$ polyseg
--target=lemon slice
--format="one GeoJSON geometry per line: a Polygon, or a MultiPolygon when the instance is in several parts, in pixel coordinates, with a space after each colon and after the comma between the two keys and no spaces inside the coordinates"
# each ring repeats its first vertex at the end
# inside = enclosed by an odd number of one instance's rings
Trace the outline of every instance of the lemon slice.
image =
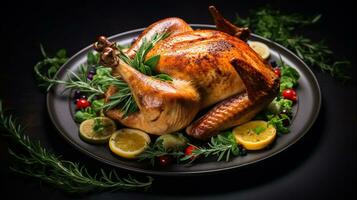
{"type": "Polygon", "coordinates": [[[254,41],[252,41],[248,43],[251,48],[264,59],[267,59],[270,55],[269,47],[263,43],[254,41]]]}
{"type": "Polygon", "coordinates": [[[242,146],[248,150],[258,150],[262,149],[266,147],[271,143],[273,142],[276,136],[276,130],[274,126],[268,124],[267,122],[258,120],[260,121],[251,121],[242,125],[238,126],[237,127],[233,129],[233,133],[236,139],[237,143],[241,144],[242,146]]]}
{"type": "Polygon", "coordinates": [[[121,129],[115,132],[110,138],[109,143],[109,147],[111,151],[117,155],[122,157],[131,159],[136,158],[136,156],[143,152],[148,146],[151,140],[150,139],[149,135],[142,131],[134,129],[124,128],[126,129],[121,129]]]}
{"type": "Polygon", "coordinates": [[[81,123],[79,128],[80,136],[84,141],[91,143],[97,144],[109,142],[108,141],[112,133],[116,130],[116,126],[114,122],[110,119],[106,117],[97,117],[95,118],[86,120],[81,123]]]}

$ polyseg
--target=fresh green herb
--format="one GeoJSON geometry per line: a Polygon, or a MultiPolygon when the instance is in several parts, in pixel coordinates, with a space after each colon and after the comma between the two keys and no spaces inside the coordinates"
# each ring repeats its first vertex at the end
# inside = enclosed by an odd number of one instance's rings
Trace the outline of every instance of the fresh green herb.
{"type": "Polygon", "coordinates": [[[18,162],[12,166],[10,169],[17,173],[35,178],[48,183],[69,193],[84,193],[105,190],[130,190],[150,187],[153,180],[150,176],[146,182],[138,181],[130,175],[126,178],[119,177],[115,170],[108,173],[101,169],[101,174],[97,175],[90,175],[86,167],[70,161],[63,160],[58,156],[42,147],[40,143],[32,140],[25,134],[23,126],[14,119],[12,115],[5,115],[0,100],[0,128],[7,132],[7,136],[22,149],[21,154],[9,148],[9,154],[18,162]]]}
{"type": "Polygon", "coordinates": [[[298,80],[300,77],[299,73],[293,68],[284,63],[280,57],[279,65],[281,68],[281,72],[280,87],[280,91],[283,91],[284,89],[288,89],[296,87],[298,83],[298,80]]]}
{"type": "Polygon", "coordinates": [[[289,113],[293,112],[292,111],[293,102],[290,100],[278,97],[274,99],[267,108],[268,115],[269,114],[278,114],[285,110],[285,112],[289,113]]]}
{"type": "MultiPolygon", "coordinates": [[[[147,53],[160,41],[166,38],[171,34],[166,32],[162,34],[155,34],[148,42],[145,38],[142,43],[142,44],[136,53],[133,59],[130,59],[125,53],[121,52],[120,57],[124,62],[138,70],[142,73],[150,76],[155,75],[154,71],[156,66],[159,61],[160,57],[160,55],[156,55],[149,58],[145,60],[147,53]]],[[[172,80],[172,78],[167,78],[169,77],[167,74],[160,74],[161,76],[155,76],[153,77],[158,77],[159,79],[164,75],[165,75],[165,78],[160,80],[172,80]]]]}
{"type": "Polygon", "coordinates": [[[178,149],[166,149],[163,145],[163,140],[158,140],[153,144],[148,147],[145,151],[138,156],[138,161],[140,161],[149,160],[152,166],[154,166],[157,158],[164,155],[169,155],[173,157],[178,159],[184,155],[184,153],[178,149]]]}
{"type": "Polygon", "coordinates": [[[157,56],[153,56],[145,61],[144,64],[145,65],[150,67],[151,71],[155,71],[154,70],[159,61],[160,57],[160,55],[155,55],[157,56]]]}
{"type": "Polygon", "coordinates": [[[96,132],[100,132],[104,130],[105,126],[103,122],[100,118],[95,118],[94,120],[93,131],[96,132]]]}
{"type": "MultiPolygon", "coordinates": [[[[35,65],[36,72],[38,72],[42,74],[46,77],[50,79],[55,79],[55,76],[58,70],[68,59],[66,55],[66,51],[64,49],[60,49],[56,54],[54,57],[49,57],[46,53],[42,45],[40,45],[41,52],[43,57],[43,60],[42,60],[35,65]]],[[[45,81],[41,78],[39,80],[38,78],[39,86],[39,87],[44,88],[50,88],[53,84],[53,83],[45,81]]]]}
{"type": "MultiPolygon", "coordinates": [[[[138,107],[127,83],[118,77],[113,77],[111,74],[111,68],[104,68],[99,65],[100,54],[89,52],[87,55],[87,65],[82,65],[78,73],[70,72],[70,75],[67,80],[59,80],[50,73],[44,74],[43,63],[53,63],[54,61],[48,59],[43,50],[45,60],[39,62],[34,68],[37,76],[47,86],[47,92],[53,84],[63,84],[66,89],[77,89],[84,93],[88,94],[88,100],[91,101],[95,96],[102,97],[109,86],[113,85],[119,90],[114,95],[110,97],[110,101],[102,105],[99,109],[97,106],[94,110],[103,109],[107,110],[119,107],[125,116],[138,111],[138,107]],[[94,75],[92,81],[88,80],[87,76],[88,74],[88,66],[92,66],[96,67],[96,75],[94,75]]],[[[166,74],[154,74],[154,69],[159,61],[160,57],[159,55],[153,56],[145,61],[146,55],[154,46],[159,41],[169,36],[168,32],[163,34],[156,34],[148,41],[144,40],[142,44],[133,59],[131,59],[122,52],[120,56],[126,63],[147,75],[153,75],[153,77],[164,81],[172,81],[172,78],[166,74]]],[[[80,121],[90,116],[85,112],[79,112],[76,118],[80,121]]],[[[57,56],[65,56],[64,51],[60,51],[57,56]]],[[[55,73],[60,66],[60,65],[56,68],[55,73]]]]}
{"type": "Polygon", "coordinates": [[[191,155],[187,155],[179,160],[184,161],[190,160],[190,163],[201,156],[207,157],[212,156],[213,156],[217,157],[217,161],[220,161],[225,158],[225,161],[228,162],[231,158],[231,156],[235,156],[239,155],[239,149],[236,141],[232,132],[226,132],[228,133],[223,133],[211,138],[210,142],[208,143],[206,147],[198,147],[197,149],[193,150],[191,155]]]}
{"type": "MultiPolygon", "coordinates": [[[[87,79],[88,70],[88,66],[82,65],[80,67],[79,72],[75,73],[69,70],[70,75],[68,76],[67,80],[60,80],[46,76],[41,72],[39,66],[41,65],[36,65],[34,69],[36,73],[38,78],[44,82],[48,83],[49,87],[47,89],[48,91],[53,84],[63,84],[66,89],[77,89],[84,93],[88,94],[88,100],[91,101],[94,96],[100,97],[103,96],[110,85],[116,86],[120,90],[117,92],[117,96],[121,95],[123,98],[117,98],[114,102],[110,102],[106,104],[101,107],[103,109],[110,109],[122,105],[122,110],[126,115],[131,113],[137,111],[137,107],[127,83],[118,77],[113,77],[111,74],[111,68],[97,67],[96,74],[91,81],[87,79]]],[[[98,61],[97,54],[88,53],[87,62],[93,64],[98,61]]],[[[81,121],[91,115],[85,114],[88,112],[78,112],[77,119],[81,121]]]]}
{"type": "Polygon", "coordinates": [[[276,115],[267,115],[268,123],[268,124],[273,125],[276,129],[278,134],[284,134],[289,133],[289,127],[288,129],[285,125],[284,127],[284,121],[287,120],[288,120],[290,124],[290,118],[285,114],[280,114],[276,115]]]}
{"type": "Polygon", "coordinates": [[[124,116],[126,116],[138,110],[138,108],[135,102],[129,87],[128,84],[118,77],[113,77],[111,74],[111,68],[97,67],[96,75],[94,76],[92,81],[91,82],[100,86],[103,91],[106,91],[109,87],[109,86],[113,85],[119,90],[114,95],[110,97],[110,101],[97,108],[98,109],[103,109],[107,110],[119,107],[124,114],[124,116]]]}
{"type": "Polygon", "coordinates": [[[80,123],[88,119],[91,119],[97,116],[95,111],[90,107],[87,108],[83,110],[80,110],[76,111],[75,115],[74,113],[74,118],[76,122],[80,123]]]}
{"type": "Polygon", "coordinates": [[[100,58],[100,54],[96,53],[94,53],[91,51],[89,51],[87,55],[87,65],[90,66],[98,66],[99,64],[100,58]]]}
{"type": "Polygon", "coordinates": [[[242,26],[247,26],[256,33],[262,36],[277,42],[292,50],[309,65],[319,68],[321,71],[326,72],[339,79],[346,80],[350,78],[346,73],[346,68],[350,66],[350,61],[336,61],[333,57],[333,53],[326,45],[323,41],[315,42],[308,38],[296,35],[297,30],[304,26],[317,23],[321,17],[321,15],[309,18],[296,14],[284,14],[277,10],[270,7],[267,7],[252,11],[250,16],[246,18],[242,18],[237,15],[235,24],[242,26]]]}
{"type": "MultiPolygon", "coordinates": [[[[163,34],[156,34],[148,41],[144,39],[141,46],[136,53],[133,59],[129,58],[126,54],[122,52],[120,47],[119,49],[121,52],[119,56],[125,62],[132,67],[138,70],[142,73],[150,76],[154,75],[154,69],[159,61],[160,57],[159,55],[153,56],[145,61],[146,56],[149,51],[153,48],[156,43],[163,39],[167,38],[169,36],[168,32],[163,34]]],[[[121,85],[121,87],[117,87],[118,91],[110,97],[110,101],[103,106],[103,109],[108,109],[106,110],[112,109],[116,107],[120,107],[124,117],[139,110],[138,107],[128,85],[125,82],[125,85],[121,85]]],[[[159,74],[152,77],[162,80],[167,81],[172,81],[171,77],[165,74],[159,74]]]]}
{"type": "Polygon", "coordinates": [[[253,128],[251,131],[258,135],[267,129],[265,128],[267,127],[256,126],[258,127],[253,128]]]}
{"type": "Polygon", "coordinates": [[[103,107],[105,103],[104,104],[104,99],[100,99],[92,101],[91,105],[92,109],[96,111],[100,111],[103,107]]]}
{"type": "Polygon", "coordinates": [[[145,59],[148,52],[153,48],[156,43],[168,37],[170,34],[166,32],[167,33],[159,34],[155,34],[149,41],[145,39],[143,39],[143,41],[140,47],[136,53],[133,59],[130,59],[130,58],[126,56],[126,54],[122,52],[120,55],[121,59],[129,65],[135,68],[144,74],[148,75],[152,75],[153,74],[153,70],[161,57],[158,55],[156,55],[150,58],[145,62],[145,59]]]}
{"type": "MultiPolygon", "coordinates": [[[[270,103],[266,110],[260,114],[255,118],[258,119],[267,120],[269,124],[274,126],[279,134],[284,134],[289,132],[289,129],[283,124],[290,124],[290,120],[289,116],[292,113],[293,101],[285,99],[280,96],[278,96],[270,103]]],[[[300,76],[298,72],[293,68],[283,62],[280,57],[281,74],[280,83],[281,81],[280,87],[280,91],[290,88],[296,87],[300,76]]]]}
{"type": "Polygon", "coordinates": [[[85,74],[86,68],[87,67],[81,66],[80,69],[80,76],[75,73],[71,71],[69,71],[70,75],[68,76],[68,80],[59,80],[55,78],[48,77],[41,72],[38,67],[38,65],[36,65],[34,69],[36,74],[37,74],[37,77],[48,84],[47,91],[50,89],[53,84],[64,84],[67,90],[68,89],[80,89],[82,92],[91,94],[91,96],[102,95],[104,94],[104,92],[100,86],[91,81],[88,81],[86,77],[84,79],[83,76],[84,72],[85,74]]]}

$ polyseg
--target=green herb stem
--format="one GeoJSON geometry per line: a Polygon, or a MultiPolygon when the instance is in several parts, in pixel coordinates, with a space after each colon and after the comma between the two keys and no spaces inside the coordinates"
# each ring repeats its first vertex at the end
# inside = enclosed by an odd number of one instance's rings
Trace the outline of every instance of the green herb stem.
{"type": "Polygon", "coordinates": [[[25,134],[23,126],[16,121],[11,115],[5,115],[0,100],[0,127],[8,133],[6,136],[10,138],[24,150],[24,153],[17,153],[10,148],[8,153],[18,162],[10,168],[12,170],[20,174],[30,176],[46,182],[69,193],[84,193],[105,190],[130,190],[134,189],[147,188],[151,186],[153,179],[149,176],[147,181],[143,182],[137,180],[130,175],[125,178],[121,178],[115,171],[111,171],[108,173],[101,169],[101,174],[97,175],[90,175],[86,167],[70,161],[63,160],[58,156],[42,147],[40,143],[32,140],[25,134]]]}
{"type": "Polygon", "coordinates": [[[281,44],[294,52],[309,65],[319,68],[321,71],[329,73],[332,76],[342,80],[346,80],[350,78],[346,73],[346,68],[350,66],[350,61],[336,61],[330,48],[322,41],[316,42],[304,36],[296,35],[296,30],[300,29],[305,26],[312,25],[316,23],[321,19],[321,14],[311,18],[296,14],[284,14],[279,11],[268,6],[268,7],[261,8],[256,10],[252,10],[249,17],[243,18],[237,15],[235,23],[240,26],[245,26],[250,28],[253,32],[281,44]]]}
{"type": "Polygon", "coordinates": [[[220,161],[225,158],[226,163],[227,162],[232,158],[230,157],[239,155],[239,149],[236,141],[232,133],[231,132],[227,132],[227,133],[220,134],[216,136],[211,138],[210,142],[208,143],[206,147],[197,147],[197,149],[193,150],[191,154],[184,157],[179,160],[184,161],[190,160],[190,163],[201,156],[207,157],[212,156],[217,157],[217,161],[220,161]]]}

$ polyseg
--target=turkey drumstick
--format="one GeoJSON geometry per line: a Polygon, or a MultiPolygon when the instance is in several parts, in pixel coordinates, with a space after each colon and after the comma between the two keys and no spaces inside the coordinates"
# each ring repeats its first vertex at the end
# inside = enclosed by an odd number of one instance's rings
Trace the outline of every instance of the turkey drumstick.
{"type": "Polygon", "coordinates": [[[235,59],[230,62],[238,72],[242,79],[247,89],[247,91],[227,99],[216,105],[207,113],[189,126],[186,130],[187,134],[199,139],[205,140],[215,135],[221,131],[246,122],[250,120],[263,109],[275,98],[279,91],[279,79],[269,68],[255,69],[245,62],[240,60],[235,59]]]}

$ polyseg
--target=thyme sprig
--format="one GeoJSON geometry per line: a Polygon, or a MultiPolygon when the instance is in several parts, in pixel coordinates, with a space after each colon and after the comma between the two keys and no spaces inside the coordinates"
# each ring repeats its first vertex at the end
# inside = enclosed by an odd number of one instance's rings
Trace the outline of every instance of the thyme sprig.
{"type": "Polygon", "coordinates": [[[150,187],[153,180],[151,177],[147,177],[147,181],[140,181],[129,175],[125,178],[120,177],[115,171],[105,172],[102,168],[99,175],[91,175],[88,171],[86,167],[77,163],[65,160],[42,147],[40,143],[32,140],[25,134],[23,126],[11,115],[6,115],[3,110],[1,100],[0,102],[0,128],[7,132],[6,136],[12,139],[13,142],[21,147],[23,153],[19,153],[17,148],[15,152],[12,148],[9,148],[9,154],[14,158],[16,162],[10,169],[15,172],[24,175],[32,177],[51,184],[56,187],[70,193],[83,193],[106,190],[124,190],[143,189],[150,187]]]}
{"type": "Polygon", "coordinates": [[[184,157],[179,160],[182,161],[187,161],[192,162],[198,158],[202,157],[217,157],[217,161],[225,160],[227,163],[232,157],[233,156],[238,156],[240,152],[240,150],[234,137],[231,131],[226,133],[223,133],[213,137],[211,139],[207,146],[200,146],[193,150],[191,154],[184,157]]]}
{"type": "Polygon", "coordinates": [[[310,18],[296,14],[284,14],[277,10],[270,7],[265,7],[256,10],[252,10],[249,17],[243,18],[237,15],[235,23],[240,26],[247,26],[254,32],[262,36],[281,44],[294,52],[309,65],[319,68],[321,71],[326,72],[340,80],[348,80],[350,77],[346,73],[346,68],[350,66],[350,62],[345,60],[339,61],[334,58],[332,50],[322,41],[316,42],[304,36],[296,35],[296,31],[299,28],[317,23],[320,19],[322,15],[317,15],[311,18],[310,18]]]}

